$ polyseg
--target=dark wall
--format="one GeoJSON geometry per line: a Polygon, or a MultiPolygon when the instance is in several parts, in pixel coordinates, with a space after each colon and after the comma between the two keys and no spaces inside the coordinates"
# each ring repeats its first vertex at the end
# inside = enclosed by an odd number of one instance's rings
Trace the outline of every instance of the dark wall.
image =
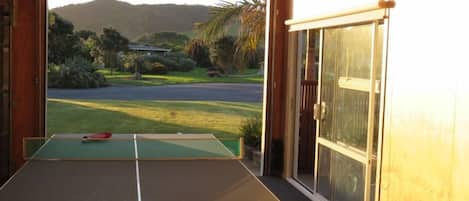
{"type": "Polygon", "coordinates": [[[12,161],[14,170],[20,168],[24,162],[22,150],[24,137],[43,136],[45,131],[44,117],[45,105],[45,61],[46,39],[45,35],[46,25],[46,0],[17,0],[13,9],[14,19],[11,42],[12,47],[11,56],[11,64],[12,68],[11,75],[11,89],[12,101],[11,105],[12,115],[12,125],[11,129],[12,135],[12,161]]]}
{"type": "Polygon", "coordinates": [[[267,84],[267,97],[266,101],[267,105],[266,110],[266,138],[264,162],[264,175],[269,175],[280,176],[283,171],[283,146],[285,138],[285,123],[286,95],[285,90],[287,82],[286,78],[287,60],[286,55],[288,50],[287,46],[288,38],[287,28],[284,22],[289,19],[291,3],[283,0],[270,0],[270,9],[271,11],[268,15],[270,16],[269,27],[269,47],[266,48],[269,56],[267,62],[268,69],[267,70],[268,75],[267,84]]]}
{"type": "Polygon", "coordinates": [[[0,55],[0,184],[6,181],[9,175],[10,171],[10,117],[9,98],[10,100],[9,91],[9,81],[10,67],[9,62],[10,40],[9,33],[10,35],[9,10],[9,6],[6,1],[0,1],[0,43],[4,50],[0,55]]]}

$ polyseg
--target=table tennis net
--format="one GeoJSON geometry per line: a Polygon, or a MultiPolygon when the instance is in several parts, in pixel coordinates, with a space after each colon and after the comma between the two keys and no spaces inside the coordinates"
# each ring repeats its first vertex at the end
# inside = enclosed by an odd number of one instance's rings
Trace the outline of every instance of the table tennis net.
{"type": "Polygon", "coordinates": [[[243,155],[243,137],[238,137],[218,138],[210,134],[184,135],[143,135],[115,135],[111,138],[107,139],[89,140],[86,141],[82,140],[83,135],[57,135],[47,138],[24,138],[23,156],[27,160],[229,160],[242,159],[243,155]]]}

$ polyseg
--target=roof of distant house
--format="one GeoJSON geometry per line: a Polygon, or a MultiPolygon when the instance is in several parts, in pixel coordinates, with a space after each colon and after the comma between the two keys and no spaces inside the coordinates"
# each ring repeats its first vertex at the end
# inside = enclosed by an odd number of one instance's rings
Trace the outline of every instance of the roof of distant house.
{"type": "Polygon", "coordinates": [[[147,45],[137,44],[129,44],[128,46],[129,50],[138,51],[158,52],[171,52],[171,49],[168,49],[156,47],[147,45]]]}

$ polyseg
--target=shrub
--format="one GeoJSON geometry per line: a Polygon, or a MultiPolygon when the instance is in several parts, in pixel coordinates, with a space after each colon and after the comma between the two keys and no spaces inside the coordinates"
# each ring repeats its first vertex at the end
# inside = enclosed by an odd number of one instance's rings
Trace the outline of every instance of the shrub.
{"type": "Polygon", "coordinates": [[[179,63],[177,71],[181,71],[185,72],[193,70],[196,66],[196,62],[189,58],[183,58],[179,60],[179,63]]]}
{"type": "Polygon", "coordinates": [[[158,62],[163,64],[167,66],[170,70],[175,71],[176,71],[178,65],[177,61],[169,58],[167,58],[160,56],[156,56],[154,60],[154,62],[158,62]]]}
{"type": "Polygon", "coordinates": [[[171,53],[167,53],[165,56],[165,57],[170,58],[177,61],[182,58],[188,58],[186,54],[182,52],[169,52],[171,53]]]}
{"type": "Polygon", "coordinates": [[[76,58],[68,59],[65,64],[59,65],[53,64],[49,64],[48,69],[48,86],[51,88],[95,88],[107,86],[106,80],[104,76],[96,71],[98,69],[91,62],[83,58],[79,57],[74,57],[76,58]]]}
{"type": "Polygon", "coordinates": [[[219,39],[213,43],[210,52],[212,63],[217,66],[220,67],[224,74],[225,73],[229,73],[227,74],[234,72],[234,66],[235,60],[234,56],[236,52],[235,43],[236,45],[236,40],[234,37],[230,36],[226,36],[219,39]]]}
{"type": "Polygon", "coordinates": [[[124,67],[126,72],[136,73],[134,72],[138,71],[136,72],[142,72],[143,67],[144,63],[144,58],[142,55],[134,53],[127,53],[122,56],[123,64],[124,67]]]}
{"type": "Polygon", "coordinates": [[[262,131],[262,118],[259,116],[255,116],[257,117],[252,117],[243,122],[242,126],[241,127],[241,132],[244,137],[244,141],[246,145],[257,148],[259,150],[260,150],[262,131]]]}
{"type": "Polygon", "coordinates": [[[168,73],[168,69],[165,65],[158,62],[148,62],[148,61],[144,63],[143,68],[141,73],[148,74],[152,74],[161,75],[166,74],[168,73]]]}
{"type": "Polygon", "coordinates": [[[174,32],[157,32],[159,33],[146,34],[136,40],[140,43],[147,44],[154,46],[171,49],[174,51],[178,51],[183,50],[184,46],[190,39],[188,36],[174,32]]]}
{"type": "Polygon", "coordinates": [[[209,49],[202,40],[196,39],[194,39],[187,45],[186,50],[187,55],[196,62],[198,66],[205,68],[211,67],[212,65],[211,61],[210,60],[210,54],[209,49]]]}
{"type": "Polygon", "coordinates": [[[65,64],[64,65],[70,68],[77,69],[81,69],[88,72],[96,72],[98,68],[90,61],[82,57],[73,57],[73,58],[65,60],[65,64]]]}
{"type": "Polygon", "coordinates": [[[157,62],[162,64],[167,67],[168,70],[173,71],[182,71],[184,72],[193,70],[196,66],[196,62],[186,56],[185,54],[181,53],[170,53],[164,56],[158,55],[145,56],[145,61],[151,62],[153,63],[157,62]]]}

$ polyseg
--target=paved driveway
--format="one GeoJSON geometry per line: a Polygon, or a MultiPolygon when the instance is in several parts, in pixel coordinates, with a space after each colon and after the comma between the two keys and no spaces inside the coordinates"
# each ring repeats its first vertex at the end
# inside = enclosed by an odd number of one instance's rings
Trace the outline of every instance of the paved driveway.
{"type": "Polygon", "coordinates": [[[48,89],[48,98],[71,99],[91,99],[114,100],[189,100],[212,101],[223,101],[246,102],[262,102],[263,94],[263,85],[259,84],[193,84],[189,85],[177,85],[157,86],[147,87],[125,86],[116,86],[94,89],[48,89]]]}

